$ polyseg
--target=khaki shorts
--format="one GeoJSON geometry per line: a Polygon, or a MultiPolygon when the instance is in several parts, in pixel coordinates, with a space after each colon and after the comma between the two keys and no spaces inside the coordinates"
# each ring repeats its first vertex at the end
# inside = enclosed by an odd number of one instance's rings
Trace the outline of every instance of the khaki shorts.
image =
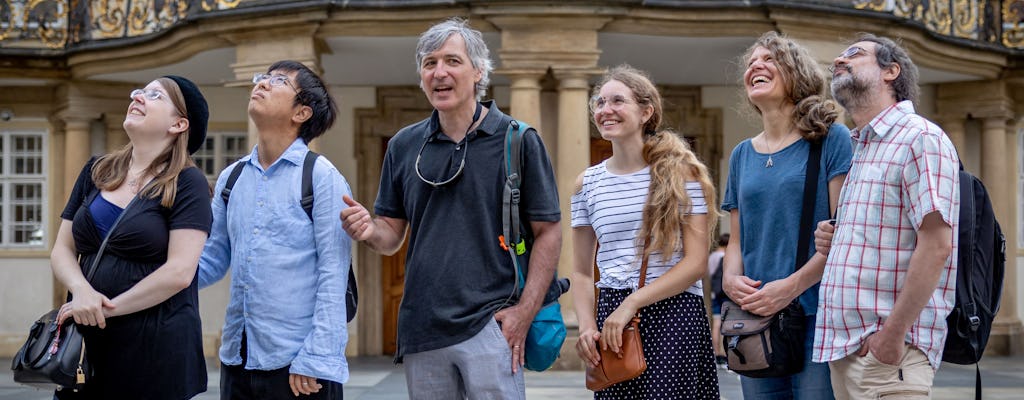
{"type": "Polygon", "coordinates": [[[934,377],[934,372],[925,354],[918,348],[908,344],[898,366],[881,363],[870,351],[864,358],[854,353],[842,359],[830,362],[831,380],[836,400],[869,400],[881,399],[890,400],[931,399],[930,392],[934,377]]]}

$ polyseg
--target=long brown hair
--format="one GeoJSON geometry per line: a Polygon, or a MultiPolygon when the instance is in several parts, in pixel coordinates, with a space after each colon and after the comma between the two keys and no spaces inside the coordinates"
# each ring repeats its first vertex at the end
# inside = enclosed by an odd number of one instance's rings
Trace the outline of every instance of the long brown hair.
{"type": "MultiPolygon", "coordinates": [[[[177,136],[171,144],[146,167],[144,175],[154,175],[151,183],[139,193],[139,196],[152,198],[161,197],[161,205],[168,208],[173,206],[176,194],[178,176],[181,171],[195,165],[187,150],[189,130],[186,130],[177,136]]],[[[130,142],[122,148],[97,159],[92,170],[91,178],[99,189],[110,191],[115,190],[125,183],[130,166],[133,144],[130,142]]],[[[168,78],[155,79],[166,91],[178,114],[183,116],[187,115],[184,98],[176,82],[168,78]]]]}
{"type": "Polygon", "coordinates": [[[642,126],[644,142],[642,152],[644,160],[650,167],[650,181],[647,199],[644,206],[641,229],[637,238],[637,247],[642,247],[644,241],[650,238],[649,247],[643,256],[648,257],[654,250],[659,252],[665,257],[669,257],[676,249],[682,249],[682,228],[686,221],[683,210],[690,212],[692,208],[692,201],[686,191],[686,177],[694,177],[700,184],[704,194],[708,210],[707,226],[702,228],[710,241],[721,214],[718,210],[716,192],[707,169],[690,148],[674,131],[660,128],[663,114],[662,97],[646,73],[624,64],[610,70],[595,87],[595,95],[605,83],[613,80],[620,82],[632,90],[636,103],[653,108],[651,118],[642,126]]]}
{"type": "MultiPolygon", "coordinates": [[[[827,135],[830,125],[838,118],[838,105],[826,97],[826,78],[822,67],[816,62],[807,49],[792,40],[773,31],[765,32],[754,44],[749,47],[742,57],[740,65],[744,65],[758,47],[762,47],[768,50],[787,84],[786,91],[795,107],[793,121],[803,138],[813,141],[818,140],[827,135]]],[[[760,110],[747,99],[749,104],[760,114],[760,110]]],[[[741,87],[747,87],[748,83],[744,82],[741,74],[741,87]]]]}

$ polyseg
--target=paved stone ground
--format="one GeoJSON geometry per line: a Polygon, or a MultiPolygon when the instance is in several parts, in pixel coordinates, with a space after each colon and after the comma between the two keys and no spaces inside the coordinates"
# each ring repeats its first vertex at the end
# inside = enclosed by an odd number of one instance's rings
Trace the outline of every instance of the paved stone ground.
{"type": "MultiPolygon", "coordinates": [[[[345,399],[350,400],[392,400],[408,398],[402,368],[392,364],[389,357],[361,357],[350,360],[351,379],[345,386],[345,399]]],[[[984,400],[1012,400],[1024,399],[1024,357],[986,357],[981,364],[984,387],[984,400]]],[[[584,388],[584,379],[582,371],[547,371],[542,373],[528,372],[526,376],[527,398],[531,400],[559,400],[592,399],[592,394],[584,388]]],[[[973,366],[962,366],[945,363],[936,376],[933,396],[933,400],[966,400],[974,398],[975,371],[973,366]]],[[[51,400],[50,394],[14,383],[9,369],[10,359],[0,361],[0,400],[51,400]]],[[[722,400],[742,400],[738,375],[720,370],[719,375],[722,400]]],[[[218,396],[219,369],[214,365],[210,369],[209,390],[194,400],[216,400],[218,396]]]]}

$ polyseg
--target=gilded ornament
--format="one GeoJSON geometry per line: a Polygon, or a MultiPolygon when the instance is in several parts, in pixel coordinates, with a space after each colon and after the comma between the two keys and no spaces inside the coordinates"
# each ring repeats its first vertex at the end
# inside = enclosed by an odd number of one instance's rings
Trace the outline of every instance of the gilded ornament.
{"type": "Polygon", "coordinates": [[[897,16],[914,20],[922,20],[923,9],[922,0],[895,0],[894,3],[893,14],[897,16]]]}
{"type": "Polygon", "coordinates": [[[937,33],[948,35],[951,33],[950,28],[952,23],[952,19],[948,1],[929,1],[927,9],[924,14],[926,27],[930,30],[937,33]]]}
{"type": "Polygon", "coordinates": [[[45,46],[51,48],[62,48],[67,42],[67,21],[68,9],[66,1],[46,0],[30,0],[28,1],[6,1],[0,4],[0,36],[0,40],[25,40],[30,42],[37,39],[45,46]]]}
{"type": "Polygon", "coordinates": [[[128,8],[127,0],[101,0],[89,2],[90,6],[90,13],[93,17],[91,35],[91,39],[98,39],[115,38],[123,36],[128,8]]]}
{"type": "Polygon", "coordinates": [[[1008,47],[1016,48],[1020,48],[1024,47],[1024,0],[1008,0],[1003,2],[1002,16],[1003,28],[1003,44],[1008,47]]]}
{"type": "Polygon", "coordinates": [[[228,9],[232,9],[238,6],[241,0],[202,0],[201,6],[204,11],[224,10],[228,9]]]}
{"type": "Polygon", "coordinates": [[[863,9],[877,11],[891,11],[888,2],[885,0],[854,0],[853,6],[857,9],[863,9]]]}
{"type": "Polygon", "coordinates": [[[953,36],[974,39],[979,39],[979,29],[983,22],[979,7],[978,0],[954,0],[953,36]]]}

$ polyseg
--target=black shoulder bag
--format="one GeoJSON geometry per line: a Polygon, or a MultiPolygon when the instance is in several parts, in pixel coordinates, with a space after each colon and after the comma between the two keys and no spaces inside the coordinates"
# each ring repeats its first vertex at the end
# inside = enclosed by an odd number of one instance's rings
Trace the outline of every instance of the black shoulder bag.
{"type": "MultiPolygon", "coordinates": [[[[730,370],[745,376],[756,378],[786,377],[803,371],[805,357],[806,323],[805,314],[798,297],[785,308],[774,315],[760,316],[747,312],[728,299],[723,303],[721,313],[722,317],[721,332],[730,370]]],[[[817,189],[823,139],[811,143],[807,164],[799,232],[795,271],[800,269],[807,262],[811,234],[814,228],[813,214],[817,189]]]]}
{"type": "MultiPolygon", "coordinates": [[[[82,388],[93,375],[87,359],[84,340],[74,320],[69,318],[62,323],[57,321],[59,307],[41,316],[32,326],[27,339],[12,361],[13,380],[16,382],[47,390],[70,388],[76,391],[82,388]]],[[[104,252],[109,237],[123,217],[140,197],[135,196],[115,220],[111,226],[86,274],[86,278],[90,283],[104,252]]]]}

